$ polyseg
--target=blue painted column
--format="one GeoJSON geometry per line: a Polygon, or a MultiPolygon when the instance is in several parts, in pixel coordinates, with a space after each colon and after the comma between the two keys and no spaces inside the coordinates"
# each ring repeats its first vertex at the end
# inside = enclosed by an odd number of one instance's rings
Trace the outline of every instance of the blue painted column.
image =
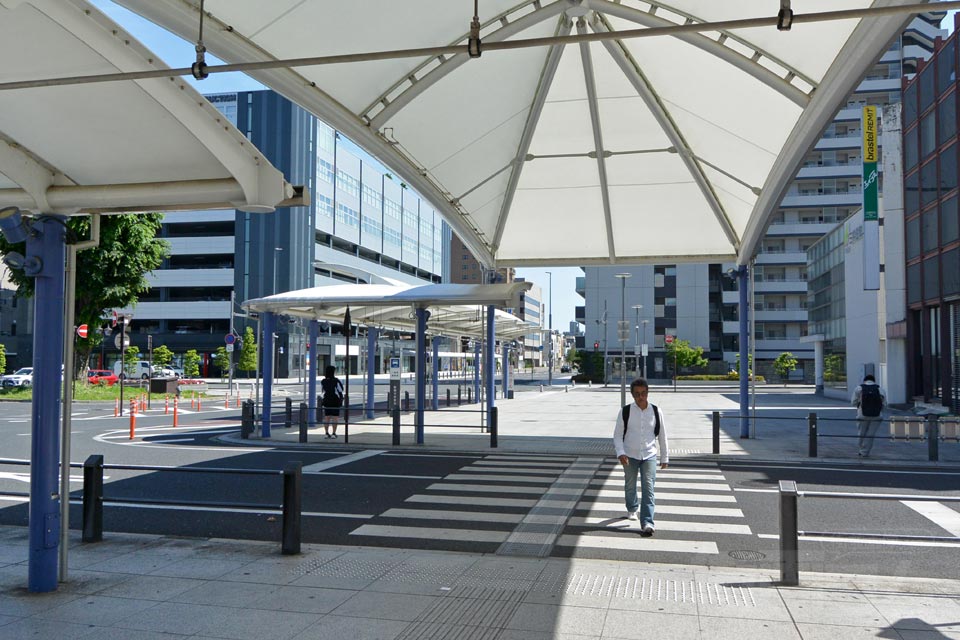
{"type": "Polygon", "coordinates": [[[440,337],[435,335],[432,339],[432,360],[433,364],[432,371],[432,410],[435,411],[439,410],[439,349],[440,337]]]}
{"type": "Polygon", "coordinates": [[[63,357],[65,261],[65,216],[45,216],[31,226],[39,233],[27,239],[25,273],[35,277],[35,312],[34,316],[32,413],[29,521],[29,546],[28,589],[32,592],[49,592],[57,589],[60,527],[60,502],[58,485],[61,372],[63,357]]]}
{"type": "Polygon", "coordinates": [[[379,331],[377,328],[367,326],[367,388],[366,417],[371,420],[374,416],[375,400],[375,379],[374,374],[376,366],[376,348],[379,331]]]}
{"type": "Polygon", "coordinates": [[[739,312],[739,318],[740,384],[740,438],[749,438],[749,398],[748,383],[750,367],[748,346],[749,342],[748,333],[749,310],[748,287],[748,269],[746,265],[741,265],[738,270],[739,312]]]}
{"type": "Polygon", "coordinates": [[[476,402],[480,403],[480,386],[481,348],[482,340],[479,339],[475,339],[474,344],[474,397],[476,402]]]}
{"type": "Polygon", "coordinates": [[[276,329],[276,314],[270,312],[262,313],[263,323],[263,345],[262,352],[263,356],[262,371],[264,391],[262,403],[262,420],[261,437],[270,438],[272,411],[272,399],[274,347],[274,333],[276,329]]]}
{"type": "Polygon", "coordinates": [[[487,307],[486,328],[486,338],[484,358],[484,363],[486,378],[487,406],[488,411],[495,406],[495,343],[494,320],[495,308],[492,304],[487,307]]]}
{"type": "Polygon", "coordinates": [[[316,423],[317,371],[318,373],[317,358],[317,343],[319,335],[319,322],[316,320],[311,320],[308,327],[309,353],[308,384],[308,423],[310,427],[314,427],[316,423]]]}
{"type": "Polygon", "coordinates": [[[415,426],[416,444],[424,444],[424,435],[426,380],[426,335],[427,323],[430,313],[425,309],[417,307],[416,312],[417,321],[416,338],[416,397],[415,426]]]}
{"type": "Polygon", "coordinates": [[[509,345],[505,340],[502,344],[502,370],[503,374],[502,383],[502,399],[508,399],[509,382],[509,345]]]}

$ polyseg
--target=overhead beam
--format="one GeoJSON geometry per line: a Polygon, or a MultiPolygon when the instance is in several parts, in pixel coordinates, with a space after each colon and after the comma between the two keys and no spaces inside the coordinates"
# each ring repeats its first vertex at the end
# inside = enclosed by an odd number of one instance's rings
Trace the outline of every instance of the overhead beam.
{"type": "MultiPolygon", "coordinates": [[[[413,100],[471,59],[467,53],[459,53],[443,60],[433,69],[421,78],[416,77],[417,71],[430,63],[425,64],[396,83],[360,113],[369,120],[372,129],[379,130],[388,121],[413,100]],[[405,82],[409,82],[410,86],[392,100],[388,97],[405,82]],[[371,111],[382,105],[382,109],[371,117],[371,111]]],[[[538,8],[512,22],[507,22],[509,14],[502,14],[488,21],[480,28],[482,29],[496,22],[507,23],[500,28],[483,36],[483,45],[501,42],[536,25],[559,15],[571,6],[570,0],[557,0],[545,6],[538,8]]],[[[513,9],[510,13],[530,5],[536,6],[537,2],[530,2],[513,9]]],[[[466,42],[470,34],[464,34],[454,42],[466,42]]]]}
{"type": "MultiPolygon", "coordinates": [[[[507,217],[512,204],[527,155],[539,120],[565,47],[564,45],[554,45],[549,50],[520,139],[506,188],[492,243],[495,253],[499,246],[503,235],[507,217]]],[[[567,35],[572,27],[572,22],[564,16],[558,23],[555,36],[567,35]]]]}
{"type": "Polygon", "coordinates": [[[20,147],[7,141],[0,139],[0,173],[19,185],[25,198],[18,198],[19,202],[7,202],[0,195],[0,207],[12,205],[23,209],[50,212],[49,205],[46,199],[46,191],[54,182],[57,172],[46,167],[20,147]]]}
{"type": "MultiPolygon", "coordinates": [[[[603,41],[603,45],[642,99],[674,147],[691,176],[697,185],[728,240],[735,249],[739,250],[740,239],[697,158],[653,87],[622,43],[618,42],[603,41]]],[[[596,14],[591,24],[594,31],[609,31],[609,26],[601,15],[596,14]]]]}
{"type": "MultiPolygon", "coordinates": [[[[687,32],[676,33],[674,37],[713,55],[748,74],[783,95],[802,108],[809,103],[810,95],[791,83],[788,77],[796,77],[811,86],[811,91],[816,88],[816,83],[797,69],[786,64],[775,57],[745,40],[725,31],[719,31],[723,37],[723,41],[714,40],[701,33],[687,32]],[[723,44],[728,40],[732,40],[755,52],[756,57],[749,57],[723,44]],[[759,63],[760,58],[772,61],[785,70],[783,78],[759,63]]],[[[587,5],[595,11],[649,27],[656,28],[675,26],[672,22],[653,14],[628,6],[606,0],[586,0],[587,5]]],[[[665,7],[678,14],[685,15],[673,8],[665,7]]],[[[652,3],[651,7],[662,6],[658,3],[652,3]]],[[[696,20],[699,24],[705,21],[696,20]]]]}
{"type": "MultiPolygon", "coordinates": [[[[609,194],[609,188],[603,142],[596,88],[596,82],[589,42],[581,42],[579,45],[590,114],[591,125],[594,141],[604,217],[609,259],[611,263],[616,261],[616,253],[612,225],[612,215],[609,194]]],[[[584,18],[579,18],[576,25],[578,34],[582,35],[586,34],[586,24],[584,18]]]]}

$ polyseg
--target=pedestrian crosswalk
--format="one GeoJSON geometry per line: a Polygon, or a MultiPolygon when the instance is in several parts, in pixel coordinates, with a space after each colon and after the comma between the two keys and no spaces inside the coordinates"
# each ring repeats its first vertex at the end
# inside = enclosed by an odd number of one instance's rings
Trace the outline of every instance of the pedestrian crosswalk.
{"type": "Polygon", "coordinates": [[[573,456],[549,456],[495,454],[474,461],[436,481],[352,531],[350,535],[359,543],[523,555],[547,555],[630,559],[652,561],[676,559],[675,554],[718,556],[720,539],[731,535],[734,540],[753,535],[730,485],[715,465],[673,466],[658,472],[656,487],[656,535],[650,538],[640,537],[640,522],[627,520],[624,503],[624,473],[616,459],[580,458],[573,456]]]}

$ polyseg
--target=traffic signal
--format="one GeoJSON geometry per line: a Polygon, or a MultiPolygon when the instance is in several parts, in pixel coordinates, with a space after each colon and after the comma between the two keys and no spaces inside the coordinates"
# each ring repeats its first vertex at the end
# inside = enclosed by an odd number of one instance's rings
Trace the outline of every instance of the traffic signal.
{"type": "Polygon", "coordinates": [[[599,341],[596,341],[594,344],[594,348],[597,349],[599,349],[599,341]]]}

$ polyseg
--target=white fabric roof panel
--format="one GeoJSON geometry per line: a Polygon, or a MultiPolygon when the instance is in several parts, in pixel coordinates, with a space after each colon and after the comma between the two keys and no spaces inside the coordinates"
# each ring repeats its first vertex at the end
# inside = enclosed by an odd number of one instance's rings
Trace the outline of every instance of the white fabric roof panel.
{"type": "MultiPolygon", "coordinates": [[[[130,211],[224,206],[254,211],[269,211],[294,195],[293,189],[249,141],[225,120],[222,115],[179,77],[147,80],[0,90],[0,206],[14,205],[28,211],[71,214],[80,211],[130,211]]],[[[152,70],[164,67],[158,58],[85,0],[0,0],[0,41],[11,55],[0,57],[0,79],[5,82],[37,80],[56,77],[152,70]]]]}
{"type": "MultiPolygon", "coordinates": [[[[586,45],[593,63],[584,61],[580,43],[485,52],[478,60],[452,54],[256,71],[252,75],[315,113],[382,160],[436,206],[478,258],[489,265],[638,263],[673,257],[682,260],[749,260],[795,171],[839,105],[912,16],[902,13],[825,22],[801,22],[785,33],[772,26],[630,38],[586,45]],[[670,148],[674,151],[643,155],[639,152],[670,148]]],[[[466,44],[472,6],[447,0],[264,3],[254,0],[206,0],[205,43],[214,54],[233,63],[466,44]]],[[[482,42],[643,28],[775,16],[779,3],[750,0],[580,0],[485,0],[479,4],[482,42]]],[[[118,0],[125,5],[191,40],[196,37],[198,0],[118,0]]],[[[793,6],[797,13],[905,5],[907,0],[806,0],[793,6]]]]}

